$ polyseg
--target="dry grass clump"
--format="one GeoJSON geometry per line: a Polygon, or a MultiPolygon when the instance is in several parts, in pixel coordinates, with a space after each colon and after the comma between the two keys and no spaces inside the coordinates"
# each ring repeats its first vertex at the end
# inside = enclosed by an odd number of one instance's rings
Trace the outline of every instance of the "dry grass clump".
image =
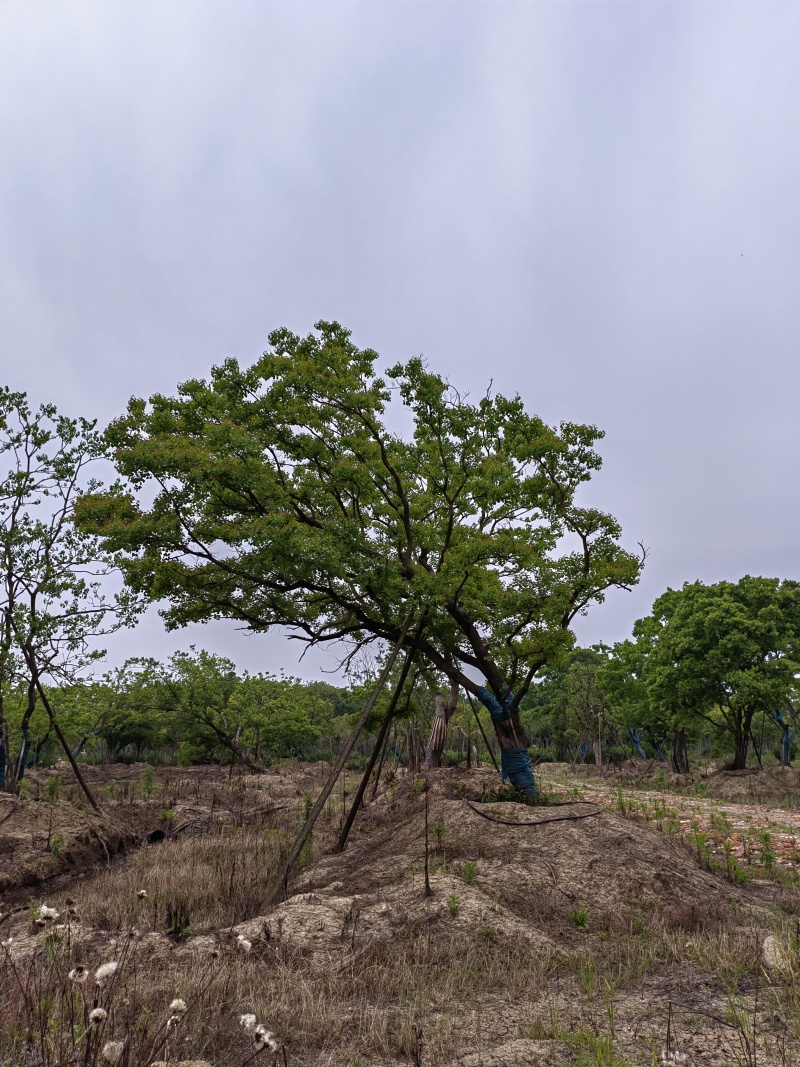
{"type": "MultiPolygon", "coordinates": [[[[603,1067],[658,1061],[666,1049],[709,1064],[728,1037],[758,1052],[758,1064],[786,1064],[800,1047],[800,953],[793,921],[749,905],[742,890],[701,868],[691,854],[655,831],[608,814],[570,825],[515,829],[479,819],[456,797],[465,777],[443,773],[434,779],[428,798],[430,898],[425,895],[424,796],[410,775],[366,810],[343,856],[328,853],[343,816],[341,801],[324,812],[292,888],[307,890],[272,908],[266,899],[309,803],[299,798],[279,810],[254,810],[268,790],[264,781],[219,795],[213,810],[221,814],[54,895],[3,925],[0,952],[0,1067],[100,1067],[109,1062],[131,1067],[199,1060],[217,1067],[279,1062],[301,1067],[409,1064],[545,1063],[603,1067]],[[668,1014],[685,1010],[677,1036],[666,1040],[668,1014]]],[[[525,820],[531,809],[500,803],[490,810],[525,820]]],[[[291,799],[292,778],[285,774],[280,794],[291,799]]]]}
{"type": "Polygon", "coordinates": [[[455,939],[440,928],[422,931],[372,954],[344,944],[340,960],[324,969],[306,967],[303,956],[287,946],[258,941],[244,954],[229,938],[191,952],[164,940],[155,952],[152,935],[99,938],[96,933],[39,934],[39,951],[21,967],[6,953],[0,967],[0,1043],[7,1065],[71,1063],[76,1050],[81,1062],[103,1065],[106,1042],[122,1042],[119,1062],[126,1065],[201,1057],[213,1064],[242,1065],[255,1056],[271,1056],[272,1041],[286,1042],[290,1064],[328,1063],[409,1061],[423,1041],[425,1064],[447,1064],[457,1050],[486,1048],[514,1037],[538,1036],[563,1042],[586,1026],[605,1024],[610,999],[616,1002],[621,1028],[627,990],[641,1016],[640,991],[646,988],[663,1003],[687,984],[708,989],[713,975],[720,995],[750,988],[760,972],[752,932],[691,934],[668,930],[600,938],[587,932],[585,946],[575,955],[533,953],[483,931],[455,939]],[[256,1027],[279,1036],[256,1042],[256,1027]],[[119,966],[103,973],[100,967],[115,958],[119,966]],[[77,970],[83,981],[68,977],[77,970]]]}
{"type": "Polygon", "coordinates": [[[292,826],[280,825],[241,828],[219,825],[203,836],[184,836],[141,850],[124,864],[110,871],[83,894],[81,913],[84,922],[100,930],[114,931],[130,926],[159,930],[181,936],[210,929],[231,926],[266,909],[270,874],[277,871],[291,844],[292,826]],[[167,930],[171,920],[184,928],[167,930]]]}

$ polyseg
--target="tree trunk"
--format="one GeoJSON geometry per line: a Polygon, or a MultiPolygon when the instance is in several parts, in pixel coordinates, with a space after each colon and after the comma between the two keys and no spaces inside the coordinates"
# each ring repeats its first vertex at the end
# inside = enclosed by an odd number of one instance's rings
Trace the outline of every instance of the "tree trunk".
{"type": "Polygon", "coordinates": [[[792,744],[797,733],[788,727],[788,725],[782,725],[782,734],[780,748],[780,761],[782,766],[791,766],[792,750],[792,744]]]}
{"type": "Polygon", "coordinates": [[[594,739],[592,743],[595,757],[595,765],[599,767],[602,766],[602,748],[600,737],[594,739]]]}
{"type": "Polygon", "coordinates": [[[451,682],[450,691],[447,698],[440,694],[435,695],[435,710],[434,719],[430,736],[426,750],[426,764],[428,768],[441,766],[442,754],[445,750],[448,736],[449,721],[457,705],[460,688],[457,682],[451,682]]]}
{"type": "Polygon", "coordinates": [[[686,743],[685,730],[674,730],[671,749],[671,762],[673,771],[678,774],[688,774],[690,771],[686,743]]]}
{"type": "Polygon", "coordinates": [[[529,752],[529,741],[521,722],[519,710],[514,710],[511,714],[503,718],[492,718],[496,736],[500,745],[503,773],[510,780],[512,785],[523,790],[529,796],[534,797],[538,792],[533,775],[529,752]]]}
{"type": "Polygon", "coordinates": [[[30,748],[30,735],[29,724],[36,706],[37,695],[35,681],[31,678],[28,687],[26,708],[19,728],[21,736],[20,749],[14,770],[15,793],[24,779],[30,748]]]}
{"type": "Polygon", "coordinates": [[[745,729],[740,736],[736,738],[736,746],[734,760],[731,768],[735,770],[746,768],[747,758],[749,746],[749,731],[745,729]]]}

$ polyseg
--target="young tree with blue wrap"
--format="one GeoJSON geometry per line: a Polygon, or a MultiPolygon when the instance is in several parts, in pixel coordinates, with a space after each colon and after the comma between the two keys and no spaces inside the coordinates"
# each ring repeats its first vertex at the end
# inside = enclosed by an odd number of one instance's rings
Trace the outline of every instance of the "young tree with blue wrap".
{"type": "Polygon", "coordinates": [[[563,422],[556,430],[526,411],[521,398],[489,394],[472,404],[416,357],[377,376],[375,351],[358,349],[340,324],[323,322],[305,339],[281,329],[270,335],[271,349],[249,369],[231,360],[213,369],[210,379],[184,382],[176,396],[131,400],[127,413],[110,425],[105,436],[121,478],[111,489],[84,495],[76,513],[81,528],[100,537],[122,567],[131,590],[167,604],[162,612],[169,628],[225,616],[259,632],[278,626],[312,645],[346,641],[356,648],[377,640],[415,650],[416,660],[480,698],[489,707],[510,781],[530,794],[535,788],[517,706],[538,671],[572,647],[571,621],[613,586],[628,588],[637,581],[642,560],[619,547],[619,524],[603,511],[577,506],[575,493],[601,464],[593,446],[602,434],[593,427],[563,422]],[[413,431],[406,437],[387,428],[386,417],[392,398],[404,407],[413,431]],[[402,631],[411,609],[415,623],[402,631]]]}

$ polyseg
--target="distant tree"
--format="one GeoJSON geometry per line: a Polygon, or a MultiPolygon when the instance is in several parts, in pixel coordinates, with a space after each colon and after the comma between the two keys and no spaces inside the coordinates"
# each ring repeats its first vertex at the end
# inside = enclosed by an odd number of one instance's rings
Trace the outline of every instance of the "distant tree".
{"type": "Polygon", "coordinates": [[[291,756],[302,756],[331,727],[335,695],[312,685],[306,685],[297,678],[256,675],[242,678],[231,703],[237,723],[241,724],[242,739],[250,743],[258,758],[263,754],[270,759],[291,756]]]}
{"type": "Polygon", "coordinates": [[[178,728],[170,704],[162,665],[156,659],[136,657],[126,661],[123,666],[107,673],[100,682],[95,682],[87,694],[95,709],[95,720],[91,726],[86,740],[99,735],[107,746],[113,758],[129,747],[133,747],[136,760],[141,760],[147,750],[156,749],[162,745],[176,744],[178,740],[178,728]]]}
{"type": "Polygon", "coordinates": [[[281,329],[270,335],[271,350],[247,370],[231,359],[213,370],[209,381],[195,380],[180,385],[178,396],[131,400],[127,414],[108,427],[106,437],[123,481],[107,491],[84,495],[79,505],[79,523],[118,557],[131,590],[168,604],[162,613],[169,627],[216,618],[231,618],[258,632],[281,625],[312,645],[347,640],[355,650],[372,641],[398,642],[410,612],[414,619],[402,643],[449,681],[489,699],[500,748],[516,755],[522,781],[530,777],[530,762],[517,708],[538,670],[570,649],[572,620],[613,586],[626,588],[637,582],[641,560],[620,548],[618,523],[602,510],[577,506],[575,493],[601,464],[593,446],[602,435],[595,427],[564,423],[556,430],[525,410],[521,399],[488,394],[473,405],[417,358],[376,377],[376,352],[356,348],[341,325],[321,322],[306,339],[281,329]],[[393,390],[414,420],[410,439],[389,430],[383,419],[393,390]]]}
{"type": "Polygon", "coordinates": [[[95,641],[132,620],[136,604],[126,591],[115,597],[104,592],[103,580],[114,564],[96,536],[76,528],[72,522],[73,510],[89,464],[103,453],[93,423],[61,417],[51,404],[32,411],[24,394],[0,389],[0,560],[0,775],[7,789],[15,789],[27,767],[32,717],[38,700],[44,705],[51,727],[59,739],[90,802],[97,806],[81,775],[47,695],[46,682],[57,685],[72,684],[104,654],[95,641]],[[27,703],[18,723],[17,755],[3,703],[10,691],[23,689],[27,703]]]}
{"type": "Polygon", "coordinates": [[[589,742],[593,748],[596,766],[602,765],[602,741],[608,727],[609,711],[608,698],[602,685],[600,672],[607,659],[606,650],[601,646],[578,649],[572,653],[569,664],[563,675],[564,706],[566,714],[567,735],[571,734],[582,743],[589,742]]]}
{"type": "Polygon", "coordinates": [[[659,628],[652,617],[637,621],[634,627],[634,639],[616,643],[600,672],[600,683],[610,703],[614,720],[633,743],[637,751],[644,755],[643,742],[649,742],[657,756],[661,759],[661,745],[669,740],[671,765],[674,773],[689,773],[687,739],[695,734],[698,720],[692,705],[673,700],[665,705],[655,698],[650,689],[651,675],[656,666],[657,639],[659,628]]]}
{"type": "Polygon", "coordinates": [[[656,600],[651,617],[636,624],[649,643],[645,671],[648,698],[652,706],[665,713],[676,731],[689,720],[698,717],[729,736],[734,748],[733,768],[745,768],[749,744],[754,741],[753,722],[758,713],[770,716],[785,708],[794,688],[800,655],[800,582],[745,576],[736,583],[720,582],[713,585],[686,583],[681,590],[669,590],[656,600]]]}

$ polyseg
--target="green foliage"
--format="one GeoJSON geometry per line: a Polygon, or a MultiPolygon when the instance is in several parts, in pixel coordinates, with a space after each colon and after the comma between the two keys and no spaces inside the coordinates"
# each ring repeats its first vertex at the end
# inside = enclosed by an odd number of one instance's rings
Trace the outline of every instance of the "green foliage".
{"type": "Polygon", "coordinates": [[[669,590],[655,602],[652,615],[636,624],[637,639],[648,647],[642,673],[650,704],[662,713],[674,727],[689,727],[702,720],[729,737],[734,749],[734,767],[744,768],[756,714],[769,715],[784,708],[794,688],[800,647],[800,582],[746,576],[736,583],[722,582],[709,586],[698,582],[684,585],[680,591],[669,590]]]}
{"type": "Polygon", "coordinates": [[[78,529],[71,520],[81,485],[87,482],[87,468],[103,451],[93,423],[61,417],[51,404],[32,410],[24,393],[0,389],[0,788],[16,789],[23,778],[34,737],[48,738],[51,722],[36,715],[38,701],[48,704],[43,682],[71,683],[105,653],[96,647],[96,639],[133,620],[137,604],[128,592],[113,598],[106,595],[102,580],[114,563],[95,535],[78,529]]]}
{"type": "Polygon", "coordinates": [[[583,931],[588,931],[589,925],[589,914],[588,909],[584,906],[578,906],[568,912],[570,921],[576,929],[583,931]]]}
{"type": "Polygon", "coordinates": [[[190,917],[185,905],[181,902],[171,902],[167,903],[166,916],[165,933],[179,940],[189,937],[191,933],[191,924],[190,917]]]}
{"type": "Polygon", "coordinates": [[[410,631],[405,643],[416,646],[427,664],[474,691],[460,664],[473,665],[498,689],[508,682],[521,697],[539,667],[564,655],[573,642],[569,627],[574,617],[611,588],[637,582],[640,561],[619,547],[619,524],[603,510],[578,507],[575,494],[601,465],[593,446],[602,435],[596,428],[563,422],[557,430],[527,412],[520,398],[488,395],[471,405],[418,358],[390,368],[386,381],[375,374],[376,352],[356,348],[340,324],[319,322],[316,333],[303,339],[283,329],[270,334],[271,349],[247,370],[231,359],[213,370],[210,379],[184,382],[177,396],[135,400],[105,434],[122,480],[106,491],[84,495],[79,507],[80,528],[100,536],[124,568],[128,588],[167,605],[162,612],[169,627],[220,617],[232,618],[257,632],[284,625],[308,641],[397,640],[412,603],[424,609],[424,631],[410,631]],[[406,440],[386,428],[386,412],[392,393],[413,417],[413,434],[406,440]]]}

